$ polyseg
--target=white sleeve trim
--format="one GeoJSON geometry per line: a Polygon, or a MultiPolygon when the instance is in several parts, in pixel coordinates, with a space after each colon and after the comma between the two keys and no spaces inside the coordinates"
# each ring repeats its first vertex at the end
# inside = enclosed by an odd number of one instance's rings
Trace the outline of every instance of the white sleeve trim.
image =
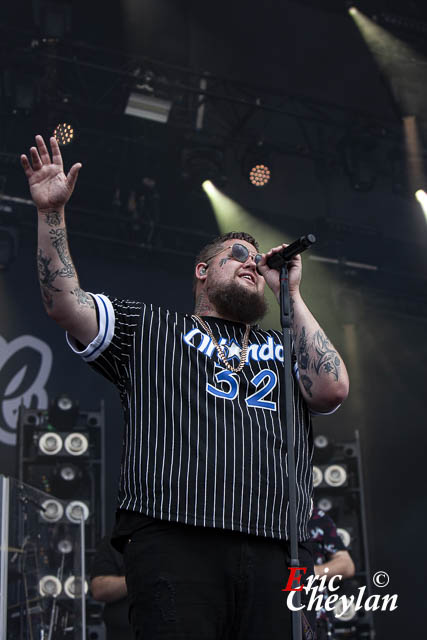
{"type": "MultiPolygon", "coordinates": [[[[325,412],[319,412],[312,410],[309,408],[310,413],[313,415],[325,416],[330,415],[334,413],[341,407],[341,403],[336,406],[336,407],[329,411],[325,412]]],[[[297,381],[299,381],[300,377],[299,370],[297,362],[295,362],[294,366],[294,370],[297,381]]]]}
{"type": "Polygon", "coordinates": [[[98,308],[99,326],[99,332],[92,342],[83,350],[78,348],[76,340],[66,331],[66,339],[68,344],[73,351],[82,357],[85,362],[89,362],[93,361],[109,346],[114,335],[115,325],[115,313],[111,302],[108,297],[102,294],[91,294],[98,308]]]}

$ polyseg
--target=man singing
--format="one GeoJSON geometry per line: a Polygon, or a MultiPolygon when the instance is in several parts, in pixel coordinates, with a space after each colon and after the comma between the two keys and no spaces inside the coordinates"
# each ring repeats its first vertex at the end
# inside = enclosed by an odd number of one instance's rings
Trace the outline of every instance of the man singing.
{"type": "MultiPolygon", "coordinates": [[[[287,582],[289,561],[286,428],[281,400],[284,358],[292,358],[299,558],[309,575],[314,565],[309,551],[307,525],[311,511],[311,412],[326,413],[333,411],[348,395],[348,377],[343,361],[299,295],[301,260],[299,255],[289,263],[294,353],[284,353],[279,332],[261,330],[254,323],[265,315],[264,283],[279,297],[279,273],[267,266],[267,259],[286,245],[279,246],[260,256],[256,240],[246,233],[227,233],[204,247],[197,257],[194,273],[195,313],[177,313],[139,302],[85,292],[80,286],[67,244],[64,208],[73,191],[81,165],[76,163],[65,177],[60,150],[54,137],[50,140],[52,159],[40,135],[30,152],[31,163],[24,154],[21,159],[38,213],[38,271],[43,301],[48,315],[67,331],[69,347],[118,387],[126,421],[114,544],[124,552],[131,621],[135,638],[202,640],[280,640],[290,637],[290,616],[282,589],[287,582]]],[[[304,612],[314,630],[314,615],[304,612]]],[[[305,620],[308,638],[311,629],[305,620]]]]}

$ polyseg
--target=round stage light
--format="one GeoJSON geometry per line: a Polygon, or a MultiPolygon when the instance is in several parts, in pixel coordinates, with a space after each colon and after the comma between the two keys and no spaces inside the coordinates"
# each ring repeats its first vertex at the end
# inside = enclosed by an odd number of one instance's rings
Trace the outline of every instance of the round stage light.
{"type": "Polygon", "coordinates": [[[66,465],[62,467],[61,466],[59,473],[60,476],[64,481],[69,482],[73,481],[76,478],[77,472],[76,468],[70,465],[66,465]]]}
{"type": "Polygon", "coordinates": [[[62,590],[62,586],[60,580],[56,576],[50,575],[45,575],[39,580],[39,584],[38,586],[39,592],[42,597],[55,597],[59,596],[62,590]]]}
{"type": "Polygon", "coordinates": [[[323,479],[323,475],[322,471],[319,466],[314,465],[313,468],[313,487],[317,487],[321,484],[323,479]]]}
{"type": "Polygon", "coordinates": [[[349,532],[346,529],[342,528],[337,528],[337,533],[338,535],[341,539],[345,547],[349,547],[351,542],[351,536],[349,532]]]}
{"type": "Polygon", "coordinates": [[[82,517],[85,522],[89,516],[89,510],[86,504],[80,501],[71,501],[66,507],[66,517],[72,522],[76,523],[80,523],[82,517]]]}
{"type": "Polygon", "coordinates": [[[329,443],[328,438],[324,435],[319,435],[314,438],[314,446],[320,449],[323,449],[327,447],[329,443]]]}
{"type": "Polygon", "coordinates": [[[340,465],[331,465],[325,469],[324,473],[324,477],[325,483],[332,487],[339,487],[344,485],[347,479],[347,473],[344,467],[340,465]]]}
{"type": "Polygon", "coordinates": [[[57,543],[57,548],[60,553],[65,554],[71,553],[72,549],[73,551],[73,546],[72,542],[69,538],[65,538],[61,540],[57,543]]]}
{"type": "Polygon", "coordinates": [[[59,409],[63,411],[67,411],[71,409],[72,408],[74,404],[72,400],[69,396],[65,395],[61,395],[56,399],[56,403],[59,409]]]}
{"type": "Polygon", "coordinates": [[[60,146],[64,146],[71,143],[74,137],[74,130],[71,124],[63,122],[57,125],[55,129],[53,134],[57,141],[60,146]]]}
{"type": "MultiPolygon", "coordinates": [[[[73,599],[82,595],[81,588],[81,578],[72,575],[67,578],[64,584],[64,592],[68,597],[73,599]]],[[[86,580],[84,582],[84,593],[87,594],[88,590],[88,584],[86,580]]]]}
{"type": "Polygon", "coordinates": [[[83,454],[87,451],[88,447],[88,441],[87,437],[83,434],[75,432],[68,435],[65,440],[64,445],[65,450],[71,455],[78,456],[83,454]]]}
{"type": "Polygon", "coordinates": [[[48,455],[55,455],[59,453],[62,448],[62,439],[60,435],[54,432],[45,432],[40,438],[38,442],[39,449],[43,454],[48,455]]]}
{"type": "Polygon", "coordinates": [[[270,181],[271,175],[270,169],[267,165],[263,164],[256,164],[249,170],[249,179],[252,184],[257,187],[261,187],[266,185],[270,181]]]}
{"type": "Polygon", "coordinates": [[[51,523],[59,521],[62,518],[64,511],[62,504],[58,500],[52,499],[48,499],[43,502],[41,506],[42,506],[43,510],[41,510],[41,516],[44,521],[51,523]]]}
{"type": "Polygon", "coordinates": [[[333,505],[332,501],[329,498],[325,497],[320,499],[317,503],[317,506],[319,510],[321,510],[325,512],[332,510],[333,505]]]}
{"type": "Polygon", "coordinates": [[[342,599],[340,599],[334,604],[333,609],[333,614],[336,619],[340,621],[347,622],[351,620],[355,617],[356,613],[356,606],[354,602],[349,603],[349,598],[347,598],[348,609],[344,612],[344,605],[342,599]]]}

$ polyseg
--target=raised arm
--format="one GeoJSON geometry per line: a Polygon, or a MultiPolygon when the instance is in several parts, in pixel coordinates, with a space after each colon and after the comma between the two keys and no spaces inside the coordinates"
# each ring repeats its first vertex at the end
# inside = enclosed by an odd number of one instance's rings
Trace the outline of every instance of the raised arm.
{"type": "Polygon", "coordinates": [[[73,191],[81,165],[77,163],[72,166],[67,176],[64,174],[62,158],[58,144],[54,136],[50,140],[52,160],[41,135],[37,135],[36,140],[37,147],[30,148],[31,164],[26,155],[21,155],[21,163],[27,177],[32,198],[38,212],[38,239],[37,260],[38,274],[43,302],[48,315],[85,346],[94,339],[98,331],[95,306],[92,297],[80,288],[78,277],[70,255],[68,244],[65,220],[65,206],[73,191]]]}
{"type": "MultiPolygon", "coordinates": [[[[304,303],[299,290],[302,268],[301,258],[298,254],[288,265],[290,297],[291,297],[293,335],[299,370],[299,385],[308,405],[312,410],[320,412],[327,412],[334,409],[347,397],[349,388],[349,380],[345,365],[341,357],[325,333],[304,303]]],[[[266,264],[268,257],[288,246],[284,244],[270,250],[257,266],[279,302],[280,297],[279,282],[279,271],[269,268],[266,264]]]]}

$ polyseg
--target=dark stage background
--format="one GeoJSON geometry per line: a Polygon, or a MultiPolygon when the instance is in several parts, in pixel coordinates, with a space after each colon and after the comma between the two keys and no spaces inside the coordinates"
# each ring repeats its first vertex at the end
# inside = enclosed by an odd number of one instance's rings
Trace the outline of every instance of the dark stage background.
{"type": "MultiPolygon", "coordinates": [[[[79,159],[84,165],[68,212],[71,250],[84,290],[133,297],[181,311],[192,310],[192,258],[208,236],[218,233],[218,225],[208,199],[199,188],[200,162],[192,178],[183,179],[182,150],[214,149],[217,174],[228,176],[223,191],[285,239],[313,231],[319,238],[314,254],[336,260],[335,265],[304,258],[303,296],[347,362],[351,381],[350,398],[335,416],[315,419],[316,431],[340,439],[353,439],[355,428],[360,431],[364,458],[371,571],[385,570],[391,576],[388,592],[399,594],[397,611],[374,614],[378,639],[400,639],[424,627],[423,533],[427,526],[425,502],[425,363],[427,359],[426,220],[412,194],[402,117],[416,115],[421,152],[416,156],[422,166],[424,155],[426,81],[425,36],[401,28],[392,34],[416,52],[402,75],[402,53],[381,67],[342,2],[226,2],[206,3],[166,1],[73,3],[72,24],[54,50],[29,44],[37,32],[32,3],[20,0],[3,12],[2,102],[0,144],[0,229],[18,239],[15,261],[0,272],[0,472],[16,474],[14,445],[17,410],[22,398],[27,406],[47,407],[47,398],[66,391],[79,400],[81,408],[96,410],[102,398],[106,404],[107,524],[113,524],[123,422],[117,391],[70,353],[62,331],[45,316],[39,295],[35,263],[36,241],[35,215],[17,157],[28,149],[35,133],[51,134],[53,123],[74,118],[77,140],[63,150],[66,166],[79,159]],[[137,69],[153,69],[180,84],[166,83],[174,106],[167,126],[122,116],[131,80],[137,69]],[[253,189],[242,170],[246,151],[261,140],[274,166],[272,182],[264,189],[253,189]],[[208,71],[214,79],[202,129],[196,131],[194,95],[199,82],[185,73],[208,71]],[[156,181],[156,199],[136,218],[126,203],[146,175],[156,181]],[[376,266],[376,271],[350,265],[350,261],[376,266]],[[26,106],[12,107],[21,95],[27,96],[26,106]],[[43,56],[46,52],[57,61],[52,68],[43,56]],[[119,189],[121,204],[113,203],[119,189]]],[[[378,15],[385,10],[427,24],[427,12],[422,3],[378,2],[378,15]]]]}

